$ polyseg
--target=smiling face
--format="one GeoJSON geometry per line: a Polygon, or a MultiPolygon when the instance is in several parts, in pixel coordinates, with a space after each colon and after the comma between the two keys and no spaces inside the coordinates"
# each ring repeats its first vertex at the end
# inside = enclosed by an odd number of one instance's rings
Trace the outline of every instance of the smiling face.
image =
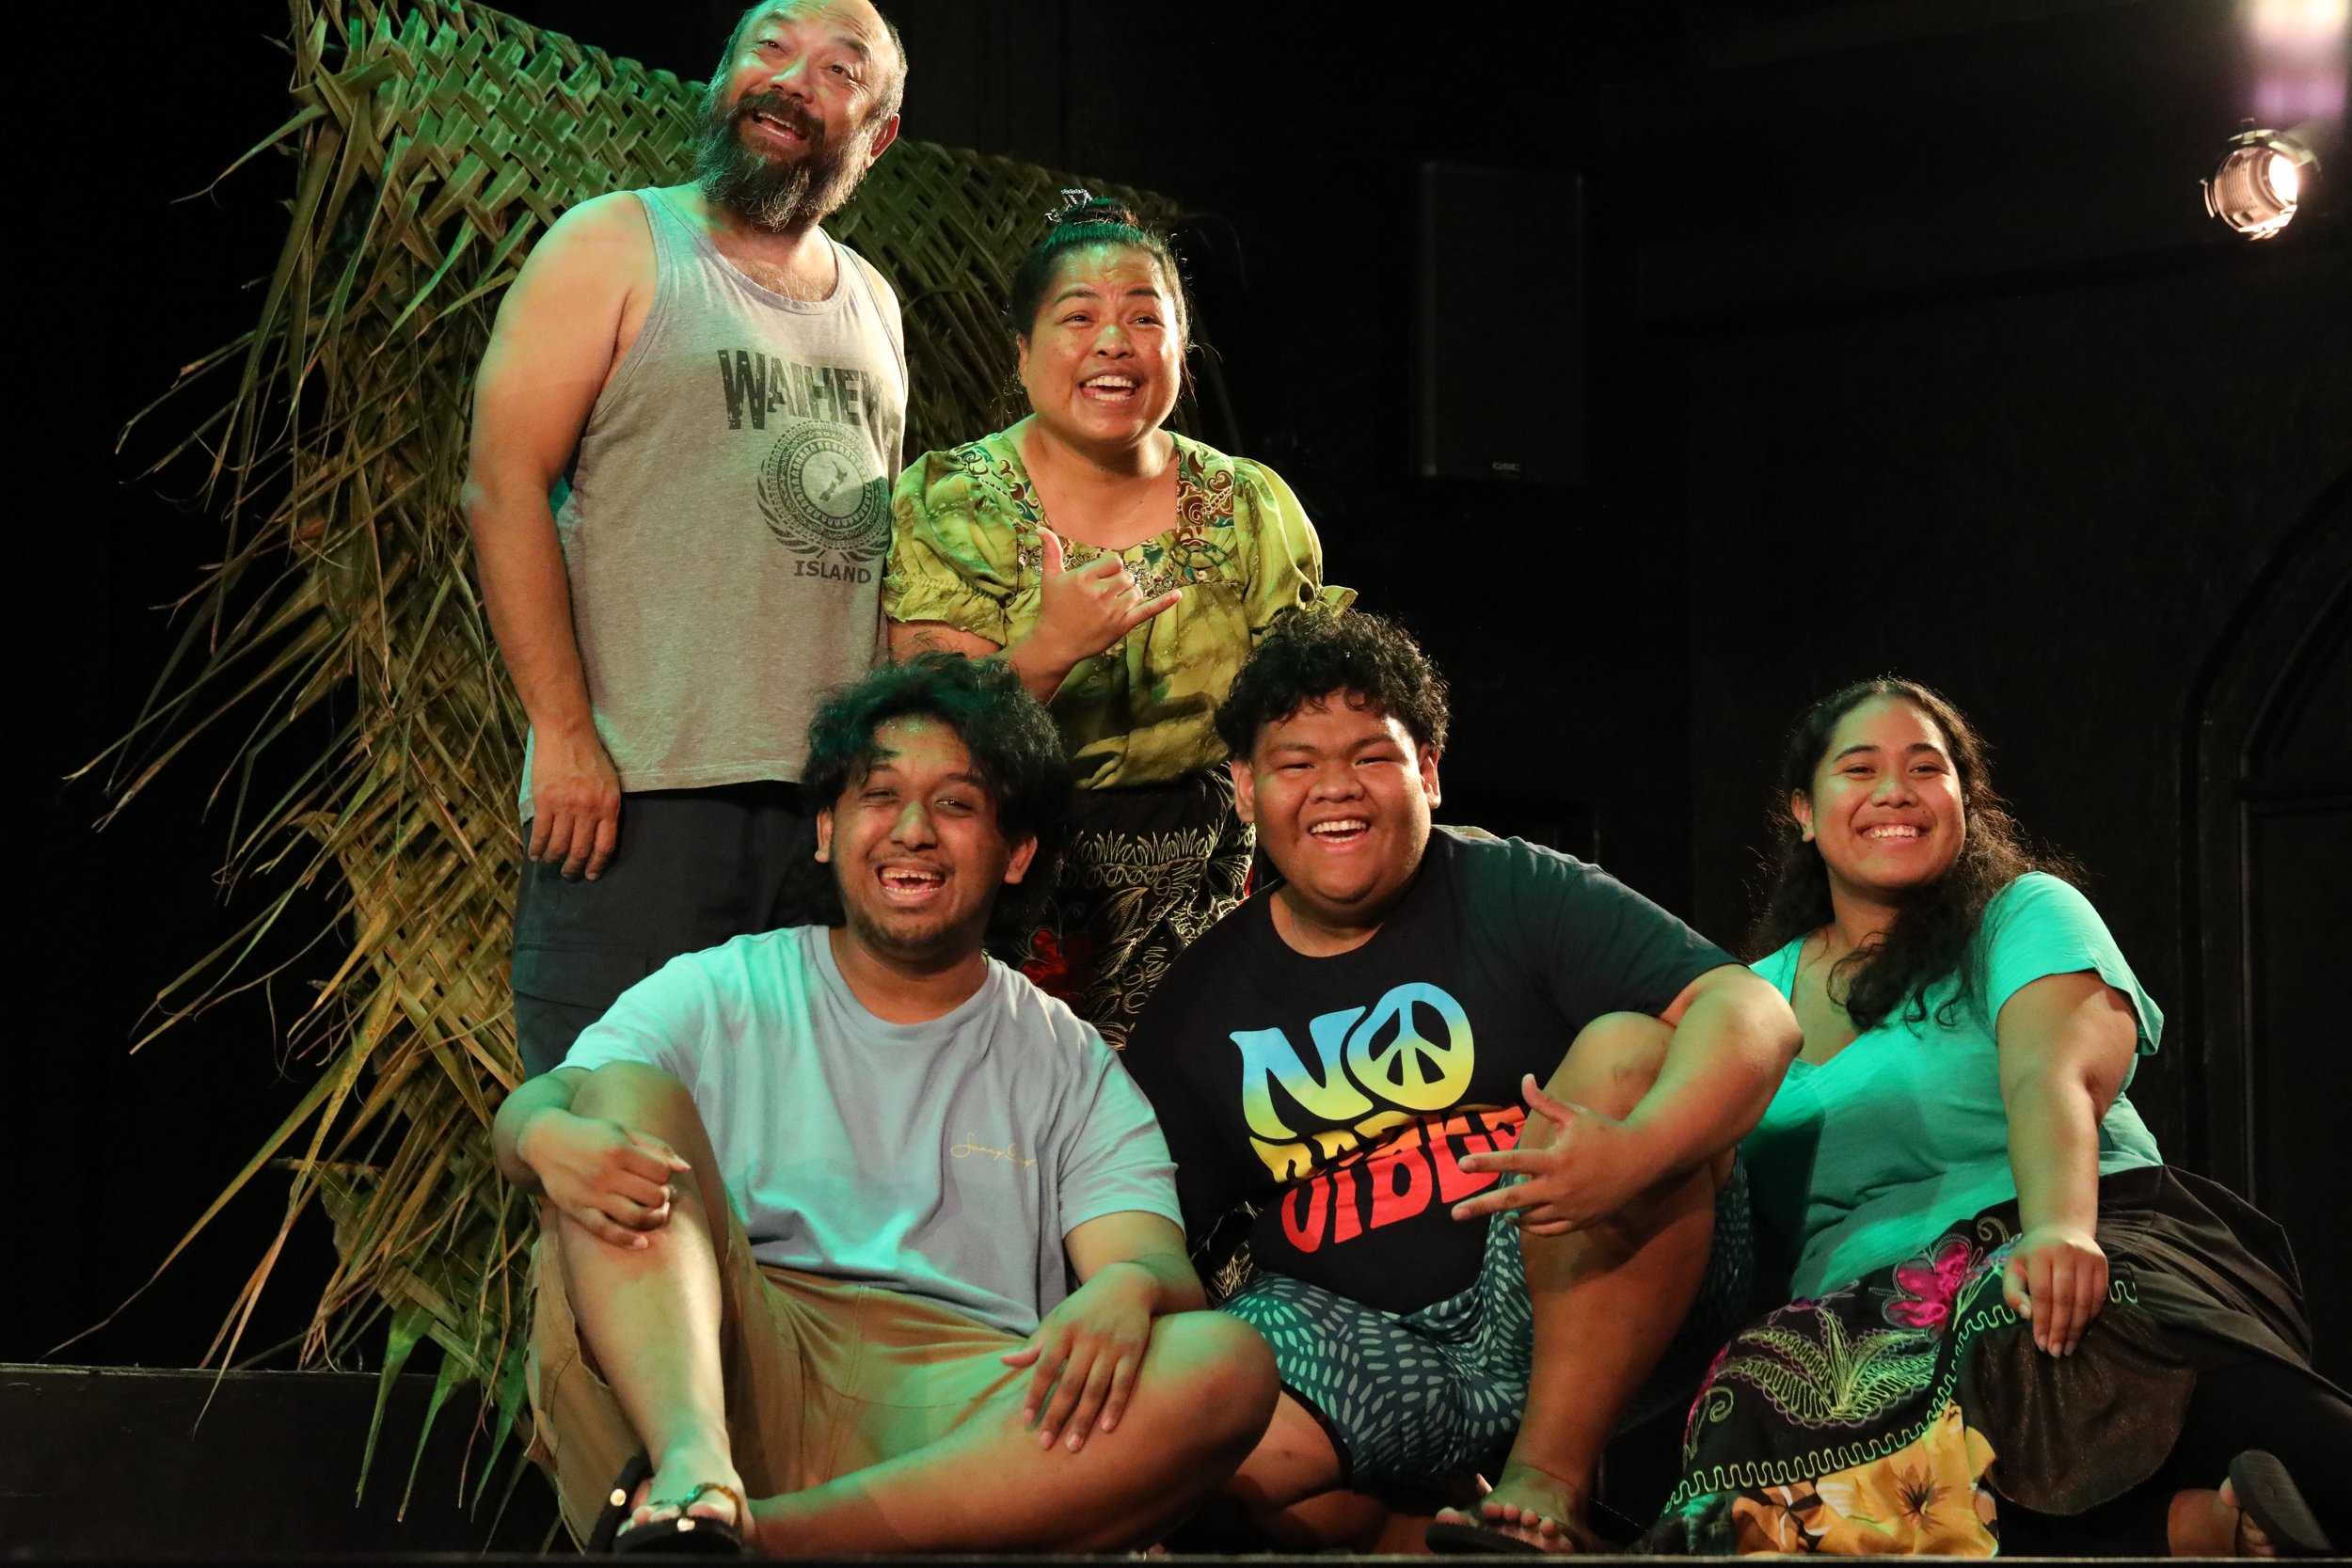
{"type": "MultiPolygon", "coordinates": [[[[1353,932],[1354,941],[1309,942],[1334,952],[1367,939],[1408,887],[1428,841],[1432,808],[1440,800],[1436,752],[1420,750],[1402,724],[1346,692],[1309,703],[1287,718],[1262,725],[1249,757],[1233,765],[1239,814],[1257,827],[1258,842],[1286,880],[1276,898],[1291,926],[1326,937],[1353,932]]],[[[1283,931],[1298,946],[1299,929],[1283,931]]]]}
{"type": "Polygon", "coordinates": [[[902,966],[943,967],[977,954],[997,890],[1025,877],[1036,847],[1034,838],[1009,845],[999,828],[994,800],[961,739],[950,726],[927,717],[904,717],[884,721],[873,733],[879,755],[866,775],[851,779],[832,807],[818,814],[818,859],[832,864],[847,915],[849,936],[875,956],[902,966]]]}
{"type": "Polygon", "coordinates": [[[863,0],[783,0],[746,21],[709,91],[697,144],[697,173],[706,196],[764,230],[778,231],[812,225],[839,207],[897,133],[898,117],[884,112],[902,64],[882,18],[863,0]]]}
{"type": "Polygon", "coordinates": [[[1965,842],[1966,823],[1962,786],[1947,736],[1920,708],[1899,697],[1878,697],[1860,704],[1838,721],[1814,770],[1810,791],[1793,796],[1789,806],[1804,837],[1815,844],[1828,870],[1833,895],[1887,904],[1938,879],[1950,868],[1965,842]]]}
{"type": "Polygon", "coordinates": [[[1184,348],[1176,305],[1158,259],[1147,249],[1107,243],[1073,249],[1063,258],[1028,332],[1018,343],[1019,374],[1039,423],[1065,443],[1082,448],[1134,446],[1159,429],[1172,408],[1181,388],[1184,348]]]}

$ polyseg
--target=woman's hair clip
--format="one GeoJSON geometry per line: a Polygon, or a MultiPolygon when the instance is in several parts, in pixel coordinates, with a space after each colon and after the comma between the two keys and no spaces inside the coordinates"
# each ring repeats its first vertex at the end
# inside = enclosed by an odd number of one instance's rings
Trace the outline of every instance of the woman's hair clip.
{"type": "Polygon", "coordinates": [[[1131,228],[1136,227],[1135,214],[1125,204],[1113,198],[1096,198],[1086,188],[1062,188],[1059,192],[1063,205],[1046,214],[1049,219],[1057,228],[1083,224],[1113,224],[1131,228]]]}

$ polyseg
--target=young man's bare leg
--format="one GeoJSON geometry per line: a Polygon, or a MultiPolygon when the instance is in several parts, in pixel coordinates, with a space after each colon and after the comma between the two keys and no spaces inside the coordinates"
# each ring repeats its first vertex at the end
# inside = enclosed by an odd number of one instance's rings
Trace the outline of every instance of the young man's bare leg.
{"type": "Polygon", "coordinates": [[[1150,1543],[1217,1489],[1264,1430],[1278,1391],[1271,1355],[1254,1329],[1222,1313],[1198,1311],[1159,1319],[1126,1411],[1115,1431],[1091,1433],[1080,1452],[1040,1449],[1036,1432],[1020,1418],[1025,1381],[1017,1382],[965,1425],[928,1447],[803,1492],[754,1501],[754,1544],[778,1557],[956,1550],[1105,1550],[1150,1543]]]}
{"type": "Polygon", "coordinates": [[[1319,1420],[1288,1390],[1281,1392],[1266,1430],[1226,1486],[1227,1497],[1248,1514],[1250,1526],[1277,1546],[1295,1551],[1346,1547],[1362,1550],[1375,1532],[1381,1506],[1375,1497],[1341,1489],[1345,1467],[1330,1436],[1319,1420]]]}
{"type": "MultiPolygon", "coordinates": [[[[1620,1417],[1667,1349],[1705,1278],[1717,1188],[1730,1172],[1728,1152],[1710,1164],[1640,1198],[1613,1221],[1558,1237],[1522,1234],[1521,1247],[1534,1323],[1534,1350],[1525,1415],[1503,1469],[1479,1508],[1484,1522],[1549,1549],[1570,1549],[1586,1521],[1602,1449],[1620,1417]]],[[[1655,1082],[1673,1035],[1667,1025],[1641,1015],[1616,1014],[1595,1020],[1579,1037],[1546,1089],[1551,1096],[1616,1118],[1628,1115],[1655,1082]]],[[[1525,1148],[1542,1148],[1551,1137],[1550,1122],[1531,1115],[1522,1136],[1525,1148]]]]}
{"type": "MultiPolygon", "coordinates": [[[[669,1223],[644,1234],[647,1245],[630,1250],[596,1238],[569,1215],[548,1212],[560,1231],[560,1255],[567,1297],[583,1343],[655,1466],[636,1519],[642,1525],[657,1501],[680,1499],[706,1482],[743,1491],[727,1436],[721,1349],[722,1299],[716,1237],[724,1231],[709,1206],[728,1202],[707,1133],[685,1088],[654,1069],[624,1063],[598,1069],[582,1081],[571,1102],[572,1115],[607,1119],[663,1140],[693,1167],[673,1180],[669,1223]]],[[[691,1511],[736,1523],[733,1505],[723,1497],[706,1497],[691,1511]]]]}
{"type": "Polygon", "coordinates": [[[1343,1487],[1343,1463],[1325,1426],[1293,1395],[1285,1390],[1263,1436],[1225,1488],[1229,1505],[1244,1513],[1257,1542],[1295,1552],[1341,1549],[1382,1555],[1421,1553],[1425,1528],[1441,1506],[1469,1506],[1474,1502],[1474,1483],[1465,1475],[1452,1484],[1438,1477],[1423,1494],[1354,1491],[1343,1487]]]}

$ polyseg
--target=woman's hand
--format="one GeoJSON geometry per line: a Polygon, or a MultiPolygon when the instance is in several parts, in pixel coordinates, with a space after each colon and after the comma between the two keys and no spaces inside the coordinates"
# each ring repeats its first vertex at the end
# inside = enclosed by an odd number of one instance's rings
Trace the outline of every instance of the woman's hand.
{"type": "Polygon", "coordinates": [[[2000,1009],[1996,1023],[2001,1094],[2009,1121],[2010,1159],[2024,1231],[2004,1272],[2004,1299],[2031,1324],[2036,1346],[2052,1355],[2071,1353],[2106,1302],[2109,1266],[2094,1237],[2098,1214],[2099,1124],[2127,1078],[2137,1040],[2136,1017],[2130,1004],[2094,971],[2044,975],[2021,987],[2000,1009]]]}
{"type": "Polygon", "coordinates": [[[601,1241],[627,1250],[641,1250],[651,1245],[649,1233],[669,1224],[674,1195],[670,1178],[689,1172],[691,1166],[662,1140],[614,1122],[550,1107],[535,1114],[516,1136],[516,1152],[538,1178],[547,1199],[601,1241]]]}
{"type": "Polygon", "coordinates": [[[1080,1452],[1090,1431],[1111,1432],[1123,1413],[1150,1341],[1158,1284],[1147,1268],[1115,1264],[1104,1268],[1049,1312],[1023,1347],[1001,1357],[1009,1367],[1035,1366],[1024,1403],[1023,1418],[1038,1427],[1040,1448],[1050,1449],[1066,1429],[1069,1452],[1080,1452]]]}
{"type": "Polygon", "coordinates": [[[1076,570],[1065,570],[1065,548],[1056,533],[1039,527],[1042,579],[1038,621],[1022,644],[1032,645],[1041,661],[1066,673],[1071,668],[1118,643],[1128,632],[1175,605],[1183,595],[1181,588],[1145,600],[1118,554],[1108,551],[1076,570]]]}
{"type": "Polygon", "coordinates": [[[1466,1155],[1458,1163],[1463,1170],[1514,1174],[1523,1179],[1463,1200],[1452,1211],[1454,1220],[1478,1219],[1498,1212],[1517,1212],[1516,1223],[1524,1233],[1549,1236],[1577,1230],[1613,1216],[1659,1179],[1632,1148],[1634,1134],[1620,1121],[1549,1097],[1531,1073],[1521,1085],[1531,1112],[1552,1124],[1549,1141],[1539,1148],[1528,1147],[1523,1130],[1519,1146],[1512,1149],[1466,1155]]]}
{"type": "Polygon", "coordinates": [[[2109,1268],[2103,1250],[2089,1230],[2045,1224],[2024,1232],[2004,1269],[2003,1289],[2005,1303],[2031,1324],[2036,1347],[2054,1355],[2071,1354],[2106,1301],[2109,1268]]]}

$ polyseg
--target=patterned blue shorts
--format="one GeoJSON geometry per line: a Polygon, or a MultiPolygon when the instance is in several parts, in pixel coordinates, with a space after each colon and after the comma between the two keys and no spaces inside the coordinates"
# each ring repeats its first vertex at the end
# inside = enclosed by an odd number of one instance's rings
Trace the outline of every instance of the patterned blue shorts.
{"type": "MultiPolygon", "coordinates": [[[[1421,1481],[1493,1468],[1516,1433],[1526,1396],[1532,1353],[1532,1323],[1517,1228],[1506,1214],[1491,1217],[1482,1268],[1470,1289],[1409,1313],[1388,1313],[1288,1276],[1261,1271],[1221,1307],[1258,1328],[1272,1349],[1283,1386],[1323,1419],[1347,1469],[1346,1484],[1360,1489],[1421,1481]]],[[[1712,1246],[1697,1299],[1672,1344],[1620,1421],[1621,1428],[1649,1418],[1689,1396],[1714,1355],[1749,1317],[1754,1255],[1745,1166],[1739,1162],[1718,1196],[1712,1246]]]]}

